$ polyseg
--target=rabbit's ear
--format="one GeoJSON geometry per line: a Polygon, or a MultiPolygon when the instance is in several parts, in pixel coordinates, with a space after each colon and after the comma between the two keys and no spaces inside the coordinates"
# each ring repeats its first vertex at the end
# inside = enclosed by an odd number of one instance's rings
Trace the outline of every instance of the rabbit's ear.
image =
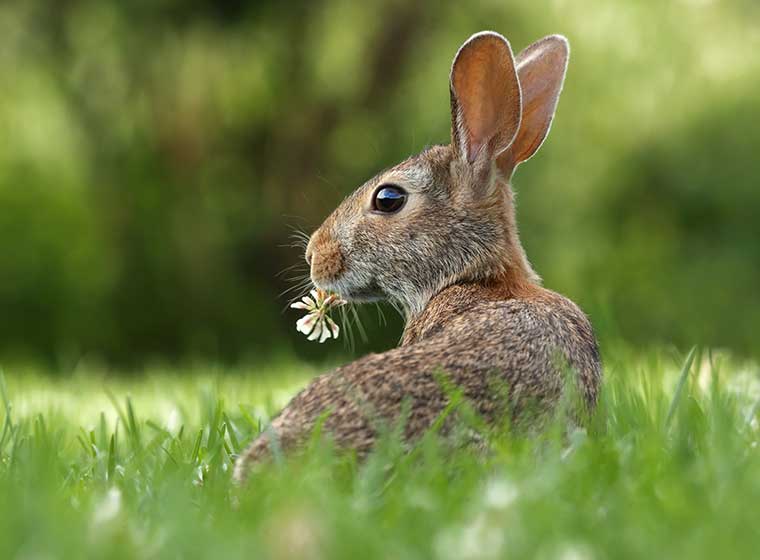
{"type": "Polygon", "coordinates": [[[500,156],[498,162],[500,168],[505,175],[509,176],[518,165],[532,156],[539,148],[548,134],[556,109],[566,72],[569,54],[569,47],[567,39],[560,35],[553,35],[544,38],[525,48],[517,57],[517,68],[522,95],[522,118],[518,134],[509,149],[500,156]]]}
{"type": "Polygon", "coordinates": [[[519,129],[521,110],[520,88],[511,47],[504,37],[494,32],[481,32],[468,39],[456,54],[451,68],[450,83],[452,118],[452,144],[461,159],[472,164],[478,161],[487,162],[489,170],[492,160],[510,146],[519,129]]]}

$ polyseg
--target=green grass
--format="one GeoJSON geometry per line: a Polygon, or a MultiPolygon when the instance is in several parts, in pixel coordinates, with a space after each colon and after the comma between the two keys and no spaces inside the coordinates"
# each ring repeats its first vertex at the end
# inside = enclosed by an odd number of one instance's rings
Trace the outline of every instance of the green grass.
{"type": "Polygon", "coordinates": [[[759,385],[757,366],[699,352],[689,358],[666,351],[640,357],[618,349],[607,354],[605,388],[597,415],[586,429],[563,430],[559,422],[541,438],[487,434],[493,451],[487,456],[445,447],[431,434],[407,455],[393,434],[384,437],[376,453],[362,466],[315,440],[302,455],[261,469],[244,490],[230,484],[232,456],[259,430],[259,420],[275,411],[315,370],[294,364],[235,371],[195,368],[182,371],[153,370],[132,378],[112,378],[92,367],[61,380],[18,369],[5,371],[0,413],[0,558],[444,558],[753,558],[760,549],[756,510],[760,502],[759,385]]]}

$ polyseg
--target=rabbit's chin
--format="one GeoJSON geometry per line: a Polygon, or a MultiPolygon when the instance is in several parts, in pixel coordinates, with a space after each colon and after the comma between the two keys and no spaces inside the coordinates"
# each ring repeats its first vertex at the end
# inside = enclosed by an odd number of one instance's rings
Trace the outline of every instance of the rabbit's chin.
{"type": "Polygon", "coordinates": [[[338,294],[344,300],[355,303],[368,303],[380,301],[388,299],[387,295],[377,283],[373,280],[360,283],[351,281],[348,279],[343,278],[332,282],[321,282],[313,281],[314,285],[320,289],[338,294]]]}

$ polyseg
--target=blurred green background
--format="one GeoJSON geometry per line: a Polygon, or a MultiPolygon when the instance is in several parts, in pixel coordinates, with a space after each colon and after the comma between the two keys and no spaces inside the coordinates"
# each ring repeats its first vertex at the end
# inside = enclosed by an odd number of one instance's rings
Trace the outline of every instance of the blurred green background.
{"type": "Polygon", "coordinates": [[[449,141],[448,73],[452,56],[469,34],[487,28],[504,33],[517,51],[544,34],[565,33],[572,46],[570,69],[551,136],[538,156],[520,169],[515,179],[523,243],[546,285],[575,299],[590,315],[603,341],[621,338],[635,343],[708,344],[756,354],[760,321],[760,4],[754,0],[704,0],[613,2],[602,0],[534,2],[427,2],[130,0],[6,0],[0,4],[0,360],[33,359],[66,366],[88,355],[116,365],[133,366],[152,360],[218,360],[224,362],[270,358],[274,354],[358,353],[395,344],[401,324],[391,311],[384,327],[373,309],[364,317],[370,340],[351,351],[340,345],[309,345],[294,332],[295,314],[283,311],[289,273],[277,274],[304,259],[290,238],[292,226],[310,232],[346,194],[376,172],[432,143],[449,141]]]}

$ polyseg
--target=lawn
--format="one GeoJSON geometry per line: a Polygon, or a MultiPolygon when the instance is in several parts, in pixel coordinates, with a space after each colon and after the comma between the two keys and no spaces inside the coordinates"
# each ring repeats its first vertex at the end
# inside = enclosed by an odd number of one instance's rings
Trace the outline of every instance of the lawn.
{"type": "Polygon", "coordinates": [[[606,382],[597,414],[586,427],[565,431],[561,418],[541,437],[484,432],[491,445],[488,455],[445,445],[432,433],[407,454],[393,433],[387,433],[367,463],[359,465],[349,456],[336,454],[316,438],[301,455],[263,467],[242,490],[230,483],[232,459],[273,412],[318,370],[289,360],[266,367],[153,369],[133,376],[113,376],[85,364],[63,378],[6,366],[0,408],[0,559],[96,558],[440,558],[554,558],[566,560],[606,558],[753,558],[760,548],[757,510],[760,503],[760,379],[758,366],[721,353],[697,352],[691,356],[667,349],[640,354],[619,347],[605,352],[606,382]]]}

